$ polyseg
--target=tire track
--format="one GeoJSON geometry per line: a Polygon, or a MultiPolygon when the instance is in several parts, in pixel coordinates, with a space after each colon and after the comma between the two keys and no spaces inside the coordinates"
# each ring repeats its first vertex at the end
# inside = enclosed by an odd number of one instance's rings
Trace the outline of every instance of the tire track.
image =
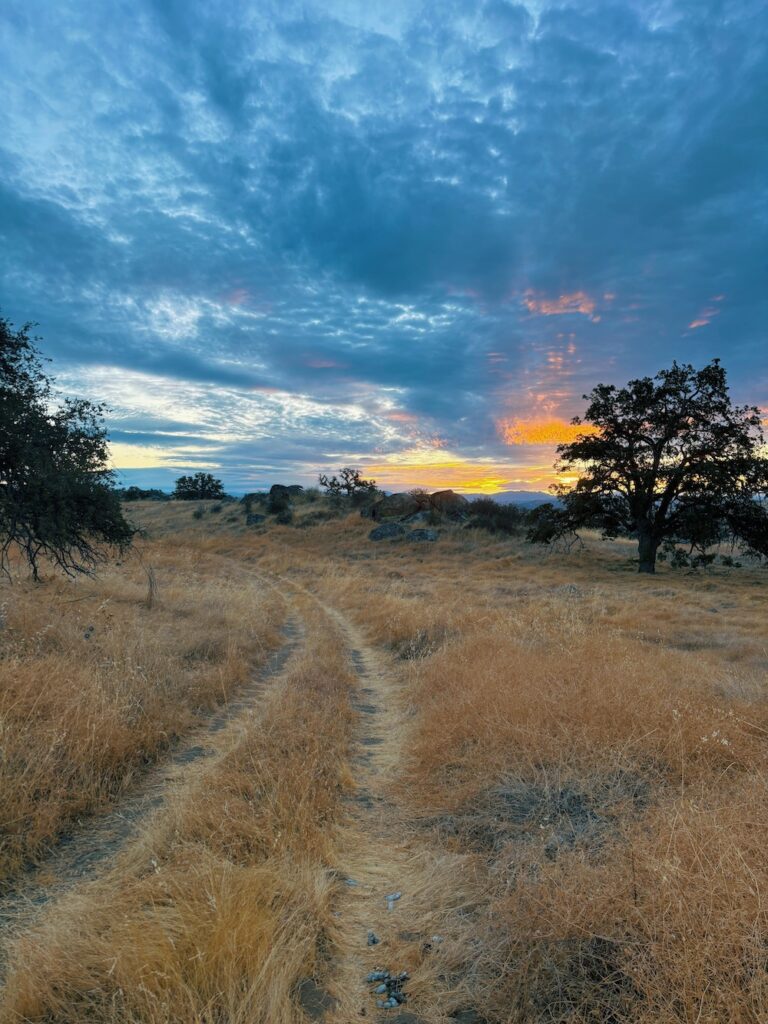
{"type": "Polygon", "coordinates": [[[183,744],[146,774],[130,793],[109,811],[88,821],[79,831],[59,841],[49,856],[26,872],[0,900],[0,981],[4,970],[5,948],[20,933],[32,924],[37,915],[47,906],[82,882],[94,877],[109,866],[116,856],[138,836],[150,815],[158,811],[189,778],[191,773],[219,758],[232,747],[242,733],[250,713],[256,708],[268,682],[281,675],[304,639],[304,626],[299,616],[291,611],[281,630],[284,641],[234,699],[208,717],[204,724],[185,737],[183,744]]]}
{"type": "Polygon", "coordinates": [[[346,1024],[363,1018],[386,1024],[427,1024],[448,1018],[440,1011],[434,966],[425,962],[424,930],[433,920],[423,901],[434,888],[425,859],[411,847],[402,814],[391,794],[401,763],[407,726],[403,705],[401,683],[384,656],[365,640],[363,633],[342,611],[324,602],[302,585],[286,577],[276,576],[277,589],[283,592],[286,585],[315,601],[340,634],[359,684],[351,701],[358,715],[352,768],[356,789],[347,802],[347,814],[341,828],[341,856],[345,876],[335,908],[337,958],[327,979],[308,979],[311,1000],[302,1004],[309,1017],[330,1024],[346,1024]],[[402,1005],[383,1008],[376,1004],[387,996],[375,993],[367,975],[378,969],[409,974],[402,987],[406,1000],[402,1005]],[[385,897],[397,893],[400,897],[389,902],[385,897]],[[369,945],[370,934],[378,941],[369,945]]]}

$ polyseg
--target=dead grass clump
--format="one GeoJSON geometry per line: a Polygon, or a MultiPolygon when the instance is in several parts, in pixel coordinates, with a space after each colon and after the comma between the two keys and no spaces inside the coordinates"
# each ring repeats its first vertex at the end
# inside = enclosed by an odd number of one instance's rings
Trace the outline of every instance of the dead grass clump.
{"type": "Polygon", "coordinates": [[[524,872],[510,850],[510,860],[497,865],[496,896],[490,900],[481,942],[481,962],[473,961],[483,1010],[491,1020],[572,1021],[609,1020],[641,1024],[704,1021],[761,1021],[768,992],[766,961],[766,913],[763,898],[768,875],[762,850],[768,837],[764,814],[747,820],[764,796],[764,783],[746,776],[722,793],[678,798],[652,809],[598,864],[574,849],[553,861],[541,861],[524,872]]]}
{"type": "Polygon", "coordinates": [[[438,831],[441,841],[462,850],[467,848],[496,856],[512,843],[523,844],[526,859],[533,862],[556,859],[564,851],[578,849],[588,857],[598,857],[630,820],[634,819],[645,810],[654,793],[648,778],[620,768],[608,775],[565,778],[543,768],[537,768],[531,777],[510,777],[464,804],[454,812],[423,822],[438,831]]]}

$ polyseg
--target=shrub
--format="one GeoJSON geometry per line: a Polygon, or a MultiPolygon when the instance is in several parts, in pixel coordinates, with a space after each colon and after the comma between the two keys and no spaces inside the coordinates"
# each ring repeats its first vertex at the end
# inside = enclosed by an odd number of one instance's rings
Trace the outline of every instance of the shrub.
{"type": "Polygon", "coordinates": [[[470,502],[470,512],[471,518],[467,526],[474,528],[483,528],[494,534],[499,533],[509,535],[516,535],[521,533],[526,523],[526,513],[524,509],[514,505],[502,505],[490,498],[480,498],[470,502]]]}

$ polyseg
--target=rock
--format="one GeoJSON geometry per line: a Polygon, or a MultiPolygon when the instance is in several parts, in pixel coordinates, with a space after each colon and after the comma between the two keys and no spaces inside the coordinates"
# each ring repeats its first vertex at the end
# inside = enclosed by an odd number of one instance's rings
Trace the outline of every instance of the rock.
{"type": "Polygon", "coordinates": [[[385,523],[371,530],[369,534],[369,539],[373,541],[388,540],[392,540],[404,536],[406,532],[405,528],[397,523],[385,523]]]}
{"type": "Polygon", "coordinates": [[[286,501],[290,499],[291,493],[291,489],[287,486],[280,484],[273,484],[270,489],[269,494],[271,496],[278,496],[284,498],[286,501]]]}
{"type": "Polygon", "coordinates": [[[404,492],[388,495],[372,506],[371,511],[371,518],[378,522],[391,519],[398,520],[403,519],[420,511],[421,507],[419,500],[412,495],[404,492]]]}
{"type": "Polygon", "coordinates": [[[294,497],[298,497],[302,495],[304,490],[303,485],[288,485],[287,490],[290,496],[294,497]]]}
{"type": "Polygon", "coordinates": [[[419,523],[428,523],[432,517],[433,514],[431,510],[423,509],[403,519],[403,522],[408,524],[419,523]]]}
{"type": "Polygon", "coordinates": [[[469,503],[466,498],[450,489],[433,493],[429,499],[431,508],[448,519],[459,520],[467,518],[469,513],[469,503]]]}
{"type": "Polygon", "coordinates": [[[372,931],[368,931],[367,936],[367,946],[373,946],[379,944],[380,940],[378,936],[372,931]]]}
{"type": "Polygon", "coordinates": [[[336,1000],[326,991],[320,987],[314,979],[306,978],[299,983],[298,994],[300,1006],[311,1020],[319,1020],[336,1007],[336,1000]]]}
{"type": "Polygon", "coordinates": [[[431,529],[412,529],[407,536],[407,540],[411,542],[434,542],[438,540],[438,534],[437,530],[431,529]]]}
{"type": "Polygon", "coordinates": [[[258,525],[266,521],[266,516],[261,514],[253,513],[248,513],[246,516],[246,525],[251,526],[258,525]]]}

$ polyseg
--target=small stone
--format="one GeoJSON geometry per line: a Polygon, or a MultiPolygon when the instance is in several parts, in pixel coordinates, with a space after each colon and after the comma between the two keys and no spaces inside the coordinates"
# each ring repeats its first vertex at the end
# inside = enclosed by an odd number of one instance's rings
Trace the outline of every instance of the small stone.
{"type": "Polygon", "coordinates": [[[378,936],[372,931],[368,931],[367,936],[367,946],[373,946],[379,944],[380,940],[378,936]]]}
{"type": "Polygon", "coordinates": [[[347,886],[354,887],[359,885],[359,883],[355,880],[351,878],[346,878],[343,883],[347,885],[347,886]]]}
{"type": "Polygon", "coordinates": [[[431,942],[434,944],[439,944],[443,942],[444,940],[443,936],[439,935],[433,935],[431,938],[431,942]]]}
{"type": "Polygon", "coordinates": [[[374,993],[381,995],[387,992],[388,988],[387,983],[383,983],[374,988],[374,993]]]}

